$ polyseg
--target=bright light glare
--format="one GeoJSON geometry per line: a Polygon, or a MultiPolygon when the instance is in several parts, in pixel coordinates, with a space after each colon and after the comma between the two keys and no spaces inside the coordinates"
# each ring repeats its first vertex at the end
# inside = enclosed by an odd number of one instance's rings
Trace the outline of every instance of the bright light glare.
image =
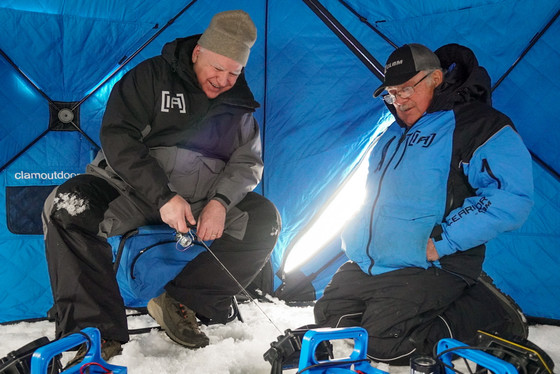
{"type": "Polygon", "coordinates": [[[362,206],[364,202],[366,194],[366,183],[369,164],[369,156],[379,134],[385,131],[395,120],[389,111],[385,111],[380,118],[376,129],[372,137],[373,142],[356,170],[314,224],[297,241],[289,253],[284,266],[284,272],[286,273],[296,269],[314,255],[339,234],[344,226],[359,210],[362,206]]]}
{"type": "Polygon", "coordinates": [[[368,169],[368,155],[366,155],[354,173],[326,208],[322,214],[306,233],[301,237],[290,251],[284,267],[284,272],[289,272],[297,268],[311,257],[333,239],[339,233],[346,222],[356,214],[361,207],[364,201],[366,192],[365,187],[368,169]]]}

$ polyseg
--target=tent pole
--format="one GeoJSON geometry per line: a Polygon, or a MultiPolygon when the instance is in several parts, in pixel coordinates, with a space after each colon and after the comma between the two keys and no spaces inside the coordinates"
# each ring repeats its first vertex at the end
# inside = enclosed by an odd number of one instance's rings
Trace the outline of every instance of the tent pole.
{"type": "Polygon", "coordinates": [[[50,129],[47,129],[36,138],[13,157],[3,165],[0,168],[0,173],[16,160],[24,153],[29,149],[50,131],[50,129]]]}
{"type": "Polygon", "coordinates": [[[352,13],[362,22],[364,23],[377,34],[388,43],[396,49],[399,47],[398,45],[391,40],[385,35],[376,27],[374,26],[370,23],[369,22],[366,17],[364,17],[351,7],[347,2],[343,0],[339,0],[339,2],[343,5],[352,13]]]}
{"type": "MultiPolygon", "coordinates": [[[[267,91],[268,72],[267,68],[268,64],[268,26],[269,4],[268,0],[267,0],[265,7],[265,28],[264,51],[264,84],[263,103],[262,107],[263,111],[262,134],[262,158],[266,166],[265,158],[266,154],[266,128],[267,120],[266,122],[267,114],[267,91]]],[[[262,195],[266,197],[266,184],[265,173],[267,172],[267,168],[265,166],[261,180],[262,195]]]]}
{"type": "Polygon", "coordinates": [[[303,0],[306,5],[322,20],[324,24],[332,30],[337,36],[364,64],[378,79],[383,80],[384,74],[384,70],[383,65],[376,60],[358,40],[354,38],[350,32],[321,4],[316,0],[303,0]]]}
{"type": "Polygon", "coordinates": [[[70,124],[87,140],[98,150],[102,148],[90,137],[77,125],[73,122],[75,121],[71,121],[70,124]]]}
{"type": "Polygon", "coordinates": [[[128,57],[123,57],[119,62],[118,68],[114,71],[100,83],[89,93],[82,99],[73,106],[72,111],[78,107],[96,92],[101,87],[107,82],[111,79],[135,57],[174,22],[178,18],[195,3],[199,0],[193,0],[187,5],[178,13],[171,19],[149,39],[130,56],[128,57]]]}
{"type": "Polygon", "coordinates": [[[521,54],[512,65],[497,81],[492,88],[492,93],[502,82],[511,72],[537,42],[544,34],[548,29],[556,20],[560,14],[560,9],[545,26],[545,27],[532,38],[529,44],[521,54]]]}
{"type": "MultiPolygon", "coordinates": [[[[60,110],[53,100],[36,85],[9,57],[1,48],[0,53],[9,64],[44,98],[47,100],[48,104],[54,108],[57,112],[60,110]]],[[[1,172],[18,158],[29,149],[40,139],[46,135],[46,134],[52,129],[48,128],[35,139],[25,147],[1,167],[0,168],[0,172],[1,172]]],[[[98,148],[100,147],[81,129],[73,122],[71,123],[81,135],[85,137],[88,141],[98,148]]]]}
{"type": "Polygon", "coordinates": [[[534,161],[542,167],[547,170],[547,172],[557,179],[556,180],[560,182],[560,174],[537,156],[531,151],[530,152],[530,153],[534,161]]]}
{"type": "MultiPolygon", "coordinates": [[[[179,17],[195,3],[199,0],[193,0],[171,19],[167,22],[165,26],[160,29],[147,41],[130,56],[128,57],[123,57],[119,62],[118,68],[114,71],[100,83],[91,91],[71,108],[72,112],[75,110],[90,97],[101,87],[107,82],[111,79],[135,57],[166,29],[179,17]]],[[[71,122],[74,128],[79,132],[91,143],[99,149],[102,148],[94,142],[88,135],[73,122],[71,122]]]]}
{"type": "MultiPolygon", "coordinates": [[[[521,54],[512,65],[497,81],[493,86],[491,90],[493,92],[504,80],[519,63],[538,41],[546,32],[550,27],[557,19],[560,15],[560,9],[543,28],[543,29],[536,34],[531,40],[528,45],[521,54]]],[[[560,174],[538,157],[534,153],[530,151],[532,158],[558,180],[560,180],[560,174]]]]}
{"type": "Polygon", "coordinates": [[[53,102],[36,84],[18,67],[1,48],[0,50],[0,55],[2,55],[7,62],[20,74],[26,81],[36,89],[38,93],[42,96],[51,104],[53,104],[53,102]]]}

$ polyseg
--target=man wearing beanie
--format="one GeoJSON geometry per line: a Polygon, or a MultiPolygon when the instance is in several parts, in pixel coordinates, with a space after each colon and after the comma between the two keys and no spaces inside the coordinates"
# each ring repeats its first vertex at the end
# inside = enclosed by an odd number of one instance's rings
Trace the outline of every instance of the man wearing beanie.
{"type": "Polygon", "coordinates": [[[384,81],[373,95],[382,97],[392,117],[378,138],[370,156],[366,201],[354,219],[348,223],[342,235],[344,249],[349,259],[335,274],[314,309],[316,322],[322,326],[339,327],[361,325],[369,332],[368,354],[372,359],[396,365],[407,365],[414,355],[432,355],[433,345],[443,338],[453,337],[467,344],[474,344],[478,329],[521,342],[528,333],[525,318],[513,300],[499,291],[482,271],[486,243],[501,233],[519,228],[527,218],[532,207],[533,186],[531,157],[510,119],[492,107],[490,78],[471,50],[456,44],[445,45],[434,52],[421,44],[407,44],[395,50],[386,61],[384,81]]]}
{"type": "MultiPolygon", "coordinates": [[[[125,310],[113,269],[111,249],[106,237],[123,234],[142,225],[165,223],[179,233],[186,233],[194,227],[200,240],[211,241],[210,249],[242,285],[247,286],[264,265],[276,242],[280,227],[280,218],[275,206],[262,196],[252,191],[260,181],[263,169],[259,127],[252,114],[258,106],[245,80],[244,69],[256,37],[256,28],[248,14],[239,9],[216,14],[203,34],[175,40],[165,45],[160,55],[141,62],[113,86],[103,119],[100,136],[102,149],[84,174],[69,180],[57,188],[46,201],[43,216],[47,257],[54,299],[57,337],[93,326],[101,330],[103,355],[106,360],[121,351],[121,344],[129,340],[125,310]]],[[[210,341],[198,326],[197,316],[213,322],[226,323],[233,296],[241,289],[206,250],[185,266],[183,270],[165,286],[165,292],[148,302],[148,311],[172,340],[188,348],[205,347],[210,341]]]]}

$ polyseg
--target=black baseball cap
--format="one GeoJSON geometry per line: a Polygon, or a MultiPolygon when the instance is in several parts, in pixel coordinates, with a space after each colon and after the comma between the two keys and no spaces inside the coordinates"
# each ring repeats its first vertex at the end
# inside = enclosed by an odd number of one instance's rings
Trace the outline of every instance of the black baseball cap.
{"type": "Polygon", "coordinates": [[[423,70],[439,69],[441,66],[439,59],[430,49],[420,44],[411,43],[403,46],[395,50],[388,58],[385,66],[383,83],[375,90],[373,96],[377,97],[389,86],[397,86],[407,81],[423,70]]]}

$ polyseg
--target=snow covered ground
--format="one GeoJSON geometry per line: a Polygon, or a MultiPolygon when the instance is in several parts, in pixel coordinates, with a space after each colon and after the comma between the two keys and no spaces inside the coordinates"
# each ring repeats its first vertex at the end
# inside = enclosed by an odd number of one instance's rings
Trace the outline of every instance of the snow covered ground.
{"type": "MultiPolygon", "coordinates": [[[[235,321],[224,325],[214,325],[201,327],[210,338],[210,345],[202,349],[188,350],[172,342],[162,331],[154,330],[145,334],[132,335],[130,342],[123,346],[123,353],[110,361],[114,364],[126,366],[130,374],[174,373],[192,373],[203,374],[207,373],[256,374],[270,373],[271,365],[263,359],[263,354],[270,348],[270,344],[287,329],[293,329],[313,322],[312,307],[294,307],[286,305],[276,299],[274,303],[247,303],[239,305],[244,322],[235,321]]],[[[0,357],[42,336],[54,338],[54,324],[47,321],[0,326],[0,357]]],[[[530,339],[544,349],[556,363],[560,363],[560,327],[554,326],[538,325],[530,327],[530,339]]],[[[129,317],[129,328],[153,326],[155,322],[148,316],[129,317]]],[[[342,342],[343,346],[335,344],[335,357],[343,357],[351,351],[351,346],[342,342]]],[[[379,368],[395,374],[411,373],[408,367],[384,366],[379,368]]],[[[63,358],[63,362],[69,359],[74,353],[66,353],[63,358]]],[[[289,370],[285,373],[295,373],[296,370],[289,370]]]]}

